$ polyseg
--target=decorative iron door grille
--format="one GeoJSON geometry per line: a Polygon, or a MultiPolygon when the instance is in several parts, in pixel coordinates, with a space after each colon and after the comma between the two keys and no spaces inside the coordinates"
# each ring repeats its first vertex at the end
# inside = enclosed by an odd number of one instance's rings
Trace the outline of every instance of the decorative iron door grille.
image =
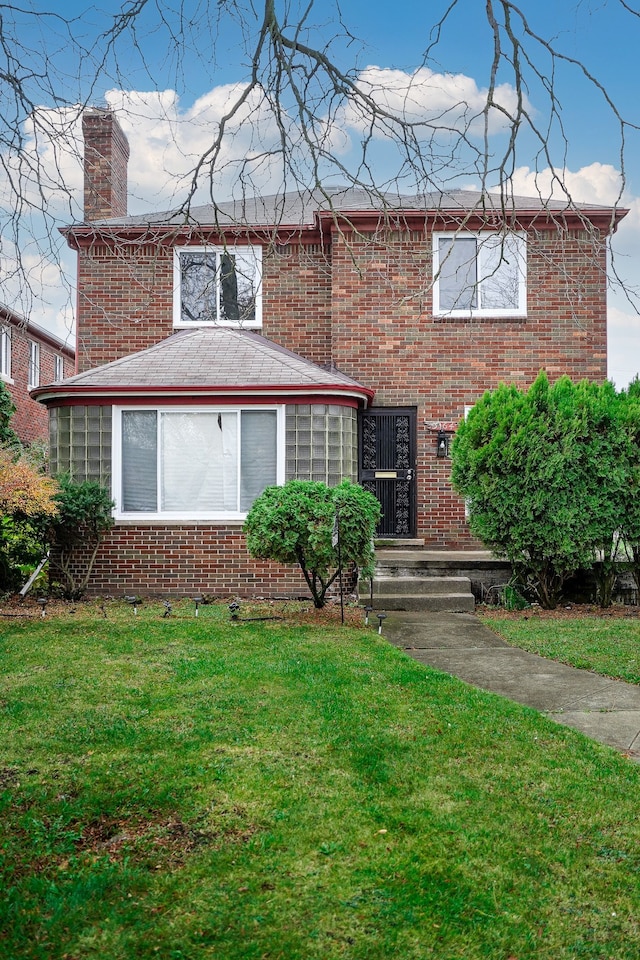
{"type": "Polygon", "coordinates": [[[416,520],[415,468],[416,454],[416,410],[409,408],[373,408],[360,413],[359,446],[360,482],[363,487],[373,493],[381,503],[382,515],[377,532],[378,537],[414,537],[416,520]]]}

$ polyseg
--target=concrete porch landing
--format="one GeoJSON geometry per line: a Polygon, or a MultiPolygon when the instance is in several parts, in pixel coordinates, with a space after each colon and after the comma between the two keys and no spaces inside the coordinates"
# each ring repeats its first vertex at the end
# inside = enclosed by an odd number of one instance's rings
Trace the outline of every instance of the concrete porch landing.
{"type": "Polygon", "coordinates": [[[491,586],[506,584],[512,575],[510,565],[504,561],[496,560],[488,550],[447,550],[412,547],[395,540],[390,544],[378,541],[376,547],[376,565],[372,591],[370,581],[362,580],[358,586],[362,603],[371,603],[375,610],[423,610],[428,611],[473,612],[476,602],[482,600],[491,586]]]}

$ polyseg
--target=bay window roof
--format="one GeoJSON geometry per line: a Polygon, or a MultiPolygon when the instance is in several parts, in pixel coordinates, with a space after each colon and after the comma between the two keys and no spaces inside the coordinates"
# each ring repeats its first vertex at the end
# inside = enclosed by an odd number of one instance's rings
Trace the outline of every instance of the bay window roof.
{"type": "Polygon", "coordinates": [[[357,405],[367,406],[373,397],[373,391],[334,368],[326,369],[251,331],[224,327],[214,327],[180,331],[147,349],[34,391],[34,396],[45,403],[60,399],[103,396],[179,395],[194,397],[212,396],[317,395],[342,397],[357,405]]]}

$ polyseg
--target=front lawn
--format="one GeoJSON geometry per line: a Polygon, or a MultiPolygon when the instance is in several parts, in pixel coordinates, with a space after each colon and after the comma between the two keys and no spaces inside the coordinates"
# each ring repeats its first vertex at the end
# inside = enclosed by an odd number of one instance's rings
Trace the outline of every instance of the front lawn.
{"type": "Polygon", "coordinates": [[[575,667],[591,670],[604,675],[636,684],[640,684],[640,617],[637,607],[618,607],[603,611],[587,608],[572,607],[555,611],[543,611],[535,607],[528,610],[510,613],[502,611],[486,611],[482,616],[483,622],[512,645],[547,658],[563,662],[575,667]]]}
{"type": "Polygon", "coordinates": [[[230,623],[226,606],[202,606],[199,618],[185,601],[164,618],[162,605],[145,604],[138,612],[120,604],[80,605],[57,616],[0,619],[0,821],[1,841],[0,957],[46,960],[131,960],[135,958],[243,960],[391,960],[526,960],[636,960],[640,940],[640,766],[529,710],[419,665],[362,626],[319,625],[279,608],[242,609],[240,617],[282,615],[285,619],[230,623]]]}

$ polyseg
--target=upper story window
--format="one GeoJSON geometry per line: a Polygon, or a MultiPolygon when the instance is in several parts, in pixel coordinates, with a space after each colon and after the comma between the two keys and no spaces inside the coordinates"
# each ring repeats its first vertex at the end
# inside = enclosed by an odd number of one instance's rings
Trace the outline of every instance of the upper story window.
{"type": "Polygon", "coordinates": [[[28,388],[31,389],[39,386],[40,380],[40,346],[37,342],[29,341],[29,354],[28,377],[28,388]]]}
{"type": "Polygon", "coordinates": [[[174,258],[174,327],[186,327],[197,325],[220,325],[251,328],[258,328],[262,326],[261,295],[262,248],[249,246],[221,247],[194,247],[176,248],[174,258]]]}
{"type": "Polygon", "coordinates": [[[434,315],[460,317],[480,316],[493,317],[515,317],[526,316],[526,243],[522,234],[456,233],[434,233],[434,315]]]}
{"type": "Polygon", "coordinates": [[[9,328],[5,327],[0,327],[0,376],[5,379],[11,379],[11,333],[9,328]]]}
{"type": "Polygon", "coordinates": [[[268,486],[284,482],[284,407],[216,408],[199,407],[186,409],[173,408],[126,408],[114,410],[113,429],[114,470],[113,474],[117,516],[122,519],[242,520],[258,495],[268,486]]]}
{"type": "Polygon", "coordinates": [[[59,355],[55,355],[54,360],[54,380],[57,382],[64,380],[64,364],[63,357],[59,355]]]}

